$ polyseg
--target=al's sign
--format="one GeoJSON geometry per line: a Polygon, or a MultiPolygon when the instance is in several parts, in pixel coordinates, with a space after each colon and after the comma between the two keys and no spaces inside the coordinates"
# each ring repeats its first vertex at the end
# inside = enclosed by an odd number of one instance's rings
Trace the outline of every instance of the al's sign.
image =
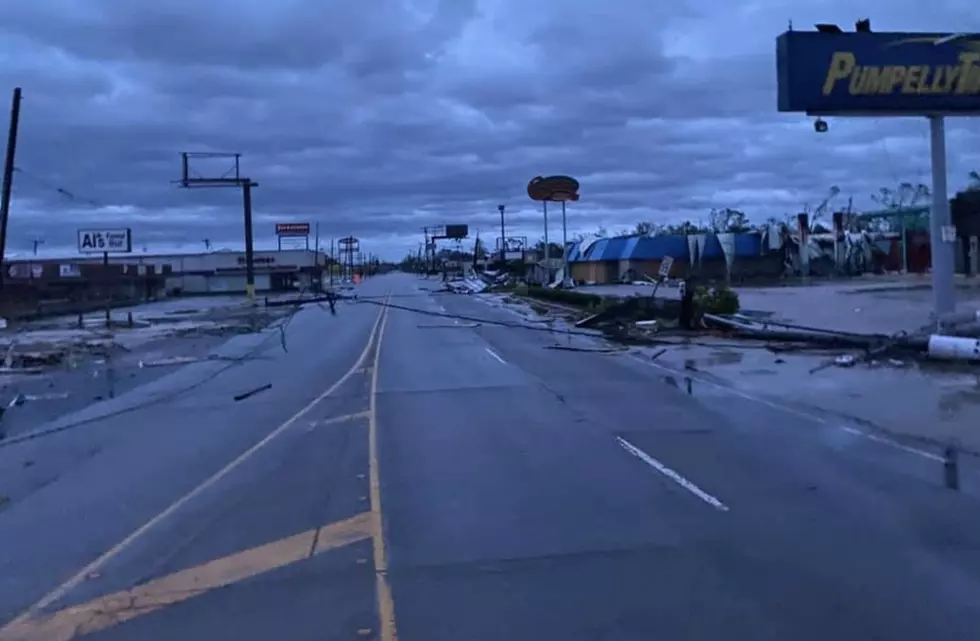
{"type": "Polygon", "coordinates": [[[78,245],[78,253],[128,253],[132,251],[131,229],[127,228],[118,228],[116,229],[79,229],[77,233],[78,245]]]}
{"type": "Polygon", "coordinates": [[[952,37],[946,34],[886,33],[828,33],[791,31],[782,34],[777,40],[778,110],[784,112],[806,112],[815,115],[953,115],[980,114],[980,35],[965,34],[952,37]]]}

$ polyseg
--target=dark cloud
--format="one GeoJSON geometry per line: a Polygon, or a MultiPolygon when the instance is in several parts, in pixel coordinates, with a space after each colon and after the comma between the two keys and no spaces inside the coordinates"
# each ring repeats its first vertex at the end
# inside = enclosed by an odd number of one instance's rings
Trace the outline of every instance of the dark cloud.
{"type": "MultiPolygon", "coordinates": [[[[416,247],[422,226],[465,221],[486,236],[496,235],[500,203],[517,235],[541,236],[541,208],[527,201],[523,187],[534,174],[569,173],[581,179],[583,200],[567,208],[572,232],[631,226],[641,220],[664,221],[705,218],[712,207],[738,206],[760,221],[820,202],[833,184],[863,208],[880,186],[929,181],[927,124],[915,119],[832,120],[830,132],[818,137],[805,117],[775,113],[774,39],[792,17],[802,29],[817,21],[849,22],[858,17],[840,1],[796,7],[787,0],[655,3],[634,0],[523,1],[509,0],[378,0],[374,3],[236,0],[150,2],[146,0],[34,0],[5,7],[0,30],[0,87],[23,86],[24,100],[9,247],[21,251],[43,237],[48,251],[71,246],[78,225],[132,225],[137,245],[153,250],[237,245],[241,237],[241,199],[236,190],[180,190],[171,182],[179,176],[179,151],[241,151],[243,172],[260,183],[254,194],[257,234],[268,247],[275,221],[318,222],[323,239],[354,233],[375,251],[394,257],[416,247]]],[[[911,0],[873,0],[863,6],[880,30],[970,30],[980,26],[973,0],[949,0],[930,7],[911,0]]],[[[951,120],[948,126],[951,188],[961,187],[970,169],[980,169],[980,126],[969,120],[951,120]]],[[[204,176],[228,170],[227,158],[193,165],[204,176]]]]}

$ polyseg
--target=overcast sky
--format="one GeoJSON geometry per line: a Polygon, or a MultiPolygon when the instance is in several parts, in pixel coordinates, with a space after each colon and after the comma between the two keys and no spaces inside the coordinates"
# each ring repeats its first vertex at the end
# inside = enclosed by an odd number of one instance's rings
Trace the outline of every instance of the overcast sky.
{"type": "MultiPolygon", "coordinates": [[[[424,225],[467,223],[486,238],[499,236],[498,204],[506,204],[509,231],[535,240],[543,234],[541,212],[525,195],[526,182],[535,175],[570,174],[580,179],[582,200],[569,206],[569,232],[705,218],[712,207],[737,207],[759,221],[820,203],[832,184],[864,208],[877,188],[929,181],[927,122],[907,119],[831,120],[830,132],[818,136],[805,116],[776,113],[774,40],[791,18],[798,29],[830,21],[850,30],[855,19],[870,14],[874,30],[980,31],[976,0],[758,1],[542,0],[167,0],[12,0],[5,3],[0,28],[0,90],[22,87],[24,95],[8,246],[12,252],[29,252],[36,237],[46,240],[41,253],[62,253],[74,244],[77,226],[132,226],[137,249],[201,251],[205,237],[216,247],[242,246],[241,197],[237,190],[180,190],[170,183],[180,175],[179,151],[242,152],[242,171],[260,183],[254,194],[257,243],[272,246],[274,221],[319,223],[322,239],[354,234],[366,250],[396,259],[418,246],[424,225]]],[[[980,169],[980,122],[958,119],[948,124],[950,188],[962,188],[969,170],[980,169]]],[[[223,174],[228,161],[191,164],[198,175],[223,174]]],[[[551,218],[552,238],[561,237],[560,217],[551,218]]]]}

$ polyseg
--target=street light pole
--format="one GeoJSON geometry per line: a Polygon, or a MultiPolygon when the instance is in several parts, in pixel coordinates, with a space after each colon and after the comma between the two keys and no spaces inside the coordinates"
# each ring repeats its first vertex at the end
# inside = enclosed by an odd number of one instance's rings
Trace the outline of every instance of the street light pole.
{"type": "Polygon", "coordinates": [[[506,266],[506,247],[505,224],[505,205],[501,204],[498,208],[500,215],[501,241],[501,257],[500,255],[502,267],[506,266]]]}

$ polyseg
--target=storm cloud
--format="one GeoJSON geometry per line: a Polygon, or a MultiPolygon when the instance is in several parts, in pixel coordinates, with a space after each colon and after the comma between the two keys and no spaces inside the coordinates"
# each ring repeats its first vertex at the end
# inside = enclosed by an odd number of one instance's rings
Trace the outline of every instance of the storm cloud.
{"type": "MultiPolygon", "coordinates": [[[[524,185],[536,174],[565,173],[580,179],[582,200],[569,206],[569,233],[628,228],[641,221],[670,222],[704,219],[713,207],[735,207],[759,221],[821,202],[833,184],[858,207],[874,206],[869,195],[902,182],[929,183],[927,123],[916,119],[832,119],[829,133],[817,135],[806,117],[776,113],[774,40],[791,18],[799,28],[835,21],[847,29],[858,16],[843,0],[805,4],[776,0],[653,3],[641,0],[374,0],[370,2],[297,0],[172,0],[164,4],[145,0],[36,0],[6,3],[0,29],[0,88],[21,86],[24,97],[8,243],[11,252],[28,251],[39,238],[46,253],[71,251],[77,226],[131,225],[136,245],[152,251],[201,250],[206,237],[214,247],[242,246],[241,199],[236,189],[178,190],[181,151],[240,152],[243,173],[260,183],[254,194],[258,243],[271,246],[274,222],[318,222],[322,241],[353,234],[367,250],[395,259],[418,247],[422,226],[461,223],[491,239],[499,228],[497,204],[506,204],[509,232],[535,239],[543,235],[540,211],[527,198],[524,185]]],[[[980,31],[974,1],[946,0],[941,3],[874,0],[863,5],[876,30],[980,31]]],[[[980,170],[980,123],[958,118],[948,124],[950,189],[963,188],[970,170],[980,170]]],[[[223,174],[228,160],[195,163],[198,175],[223,174]]]]}

